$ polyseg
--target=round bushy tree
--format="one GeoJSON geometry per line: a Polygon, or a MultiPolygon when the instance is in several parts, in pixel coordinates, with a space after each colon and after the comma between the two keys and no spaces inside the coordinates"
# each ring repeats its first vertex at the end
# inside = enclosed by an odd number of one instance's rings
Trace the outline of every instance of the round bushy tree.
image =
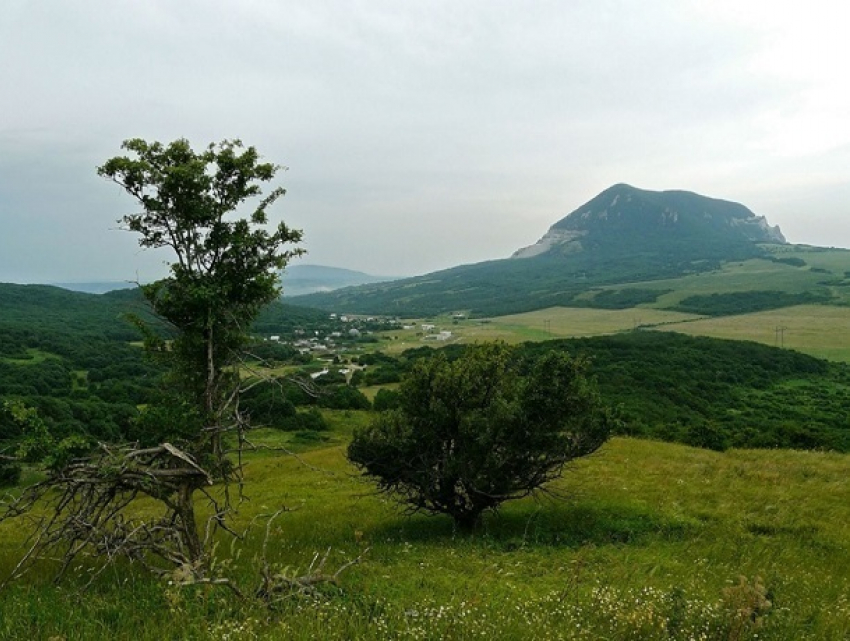
{"type": "Polygon", "coordinates": [[[457,360],[450,361],[441,353],[418,362],[399,387],[400,407],[379,414],[367,427],[356,431],[347,452],[350,460],[377,483],[380,490],[394,496],[412,512],[444,513],[450,515],[461,529],[474,528],[484,511],[497,508],[504,501],[526,496],[560,475],[567,462],[596,451],[609,436],[613,419],[586,373],[587,361],[554,351],[530,360],[522,358],[518,350],[496,342],[468,348],[457,360]]]}

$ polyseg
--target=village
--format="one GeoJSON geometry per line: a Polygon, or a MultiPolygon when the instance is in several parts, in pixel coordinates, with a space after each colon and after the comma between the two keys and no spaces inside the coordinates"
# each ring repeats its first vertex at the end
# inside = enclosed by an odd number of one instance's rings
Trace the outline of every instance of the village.
{"type": "MultiPolygon", "coordinates": [[[[443,329],[442,325],[432,321],[416,322],[396,318],[373,316],[360,316],[331,313],[318,328],[305,326],[294,329],[289,335],[281,333],[265,336],[262,340],[288,349],[279,353],[289,355],[288,361],[300,365],[303,372],[308,373],[313,380],[335,373],[345,377],[346,382],[350,383],[355,373],[366,369],[367,364],[360,364],[358,356],[364,352],[377,350],[381,342],[396,342],[403,347],[426,343],[444,344],[459,338],[452,330],[443,329]]],[[[456,323],[466,318],[465,314],[457,312],[449,317],[450,322],[456,323]]]]}

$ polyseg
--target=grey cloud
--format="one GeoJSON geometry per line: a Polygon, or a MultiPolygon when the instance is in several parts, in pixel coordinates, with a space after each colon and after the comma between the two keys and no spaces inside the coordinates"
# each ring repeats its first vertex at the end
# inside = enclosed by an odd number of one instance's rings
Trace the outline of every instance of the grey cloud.
{"type": "Polygon", "coordinates": [[[119,151],[120,140],[135,136],[164,140],[182,136],[199,145],[234,136],[257,146],[266,158],[291,167],[281,178],[289,192],[275,213],[305,231],[308,260],[384,274],[412,274],[505,255],[539,237],[550,224],[612,183],[623,181],[650,188],[683,188],[742,201],[784,228],[792,241],[813,242],[812,229],[787,203],[812,197],[834,242],[850,243],[837,224],[845,210],[839,198],[846,159],[834,151],[814,157],[769,157],[759,119],[765,112],[804,104],[805,79],[756,73],[749,61],[765,47],[761,34],[748,26],[713,19],[709,5],[673,1],[485,2],[250,2],[59,0],[50,3],[6,2],[0,9],[0,86],[0,220],[0,280],[126,278],[160,269],[161,258],[138,252],[129,236],[109,229],[133,203],[94,175],[94,167],[119,151]],[[819,169],[800,180],[800,162],[819,169]],[[824,196],[814,197],[812,185],[825,185],[824,196]],[[25,250],[35,240],[50,251],[25,250]]]}

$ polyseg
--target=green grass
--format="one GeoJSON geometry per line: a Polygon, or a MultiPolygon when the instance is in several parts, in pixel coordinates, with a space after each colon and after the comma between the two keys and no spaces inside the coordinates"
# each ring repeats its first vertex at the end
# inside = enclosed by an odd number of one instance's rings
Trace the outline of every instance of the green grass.
{"type": "Polygon", "coordinates": [[[697,335],[737,340],[750,340],[769,345],[782,346],[818,357],[836,361],[850,362],[850,307],[840,307],[820,305],[803,305],[783,309],[733,316],[700,319],[681,323],[673,323],[657,327],[659,329],[697,335]]]}
{"type": "MultiPolygon", "coordinates": [[[[86,571],[56,588],[49,583],[49,562],[0,595],[0,639],[140,639],[382,639],[386,638],[437,639],[733,639],[845,639],[850,633],[850,456],[780,451],[731,451],[721,454],[649,441],[614,439],[597,454],[572,467],[554,489],[566,498],[510,503],[473,535],[459,535],[446,517],[405,517],[357,478],[344,459],[345,432],[369,415],[339,412],[331,417],[339,444],[306,452],[297,459],[268,452],[248,456],[246,501],[237,516],[240,527],[285,505],[294,510],[279,517],[272,529],[268,556],[278,569],[303,570],[315,554],[331,549],[329,565],[336,567],[370,547],[362,562],[342,575],[341,586],[316,599],[292,598],[270,613],[252,601],[241,602],[226,591],[209,588],[175,588],[129,566],[104,575],[87,591],[79,592],[86,571]],[[757,600],[759,576],[773,605],[766,611],[749,612],[737,631],[734,608],[757,600]]],[[[247,585],[254,586],[262,527],[231,548],[224,540],[217,553],[229,573],[247,585]]],[[[21,552],[22,534],[19,523],[0,524],[0,570],[6,571],[21,552]]]]}
{"type": "MultiPolygon", "coordinates": [[[[782,346],[828,360],[850,362],[850,306],[812,305],[799,305],[782,309],[720,317],[707,317],[642,307],[624,310],[606,310],[583,308],[555,308],[489,319],[485,322],[467,319],[455,325],[444,325],[456,335],[449,343],[503,340],[509,343],[549,340],[555,338],[594,336],[630,331],[638,326],[695,335],[736,340],[750,340],[769,345],[782,346]]],[[[400,336],[399,340],[381,344],[378,348],[396,354],[406,349],[423,345],[442,346],[447,343],[424,343],[411,332],[409,336],[400,336]]]]}
{"type": "MultiPolygon", "coordinates": [[[[615,310],[556,307],[480,320],[465,319],[455,323],[450,315],[439,316],[426,321],[455,334],[449,343],[501,340],[511,343],[609,334],[630,330],[639,325],[708,336],[756,341],[771,345],[778,343],[776,327],[784,327],[785,346],[816,356],[833,360],[850,362],[850,279],[850,254],[847,250],[776,245],[768,248],[778,260],[793,258],[806,262],[802,267],[764,259],[754,259],[723,264],[719,269],[675,278],[600,286],[579,296],[577,300],[588,299],[597,291],[656,290],[662,293],[655,302],[629,309],[615,310]],[[808,293],[832,298],[830,305],[797,305],[781,309],[705,319],[698,315],[670,311],[690,296],[776,291],[792,296],[808,293]]],[[[395,330],[381,335],[382,341],[376,348],[395,354],[427,344],[438,347],[448,343],[424,342],[420,326],[423,321],[407,321],[416,327],[412,330],[395,330]]]]}
{"type": "Polygon", "coordinates": [[[26,348],[26,357],[19,358],[5,357],[0,357],[0,362],[3,362],[16,365],[36,365],[44,362],[49,359],[59,359],[60,357],[54,354],[35,348],[26,348]]]}
{"type": "Polygon", "coordinates": [[[793,294],[805,292],[816,292],[826,287],[818,284],[830,278],[828,274],[817,273],[805,268],[800,268],[759,259],[736,263],[728,263],[716,271],[696,274],[680,278],[656,281],[640,284],[642,287],[674,290],[659,297],[653,306],[661,308],[673,307],[688,296],[732,292],[744,292],[758,290],[775,290],[793,294]]]}
{"type": "Polygon", "coordinates": [[[529,341],[540,341],[561,338],[603,335],[632,330],[637,326],[654,326],[659,324],[676,323],[702,318],[698,315],[650,308],[638,308],[622,310],[606,310],[602,309],[554,307],[537,311],[485,319],[467,319],[455,322],[449,317],[438,317],[430,322],[440,329],[451,331],[453,335],[449,342],[425,342],[420,329],[421,320],[416,321],[416,330],[395,330],[381,334],[381,338],[394,337],[389,341],[380,343],[376,348],[391,354],[398,354],[407,349],[427,345],[439,347],[460,342],[469,343],[500,340],[513,344],[529,341]]]}

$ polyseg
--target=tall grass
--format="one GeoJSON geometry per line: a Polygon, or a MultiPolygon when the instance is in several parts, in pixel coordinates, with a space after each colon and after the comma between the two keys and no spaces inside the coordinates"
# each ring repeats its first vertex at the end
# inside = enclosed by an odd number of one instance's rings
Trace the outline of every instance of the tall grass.
{"type": "MultiPolygon", "coordinates": [[[[287,598],[270,610],[251,599],[241,601],[227,591],[208,587],[177,588],[130,565],[120,566],[83,591],[86,568],[54,588],[48,562],[0,595],[0,639],[479,639],[844,639],[850,636],[850,484],[850,457],[835,454],[774,451],[732,451],[722,454],[648,441],[615,438],[597,454],[574,465],[552,489],[561,496],[509,503],[472,536],[455,533],[448,518],[402,515],[355,476],[344,459],[344,444],[302,453],[301,460],[272,453],[252,455],[247,466],[247,501],[241,505],[237,526],[286,506],[290,508],[272,526],[267,559],[280,571],[297,574],[330,548],[329,569],[368,550],[362,563],[342,574],[340,587],[326,586],[316,595],[287,598]]],[[[249,590],[256,582],[264,528],[256,526],[243,541],[222,540],[216,554],[221,569],[249,590]]],[[[0,524],[0,570],[7,571],[21,550],[21,524],[0,524]]],[[[335,426],[347,419],[339,412],[335,426]]]]}

